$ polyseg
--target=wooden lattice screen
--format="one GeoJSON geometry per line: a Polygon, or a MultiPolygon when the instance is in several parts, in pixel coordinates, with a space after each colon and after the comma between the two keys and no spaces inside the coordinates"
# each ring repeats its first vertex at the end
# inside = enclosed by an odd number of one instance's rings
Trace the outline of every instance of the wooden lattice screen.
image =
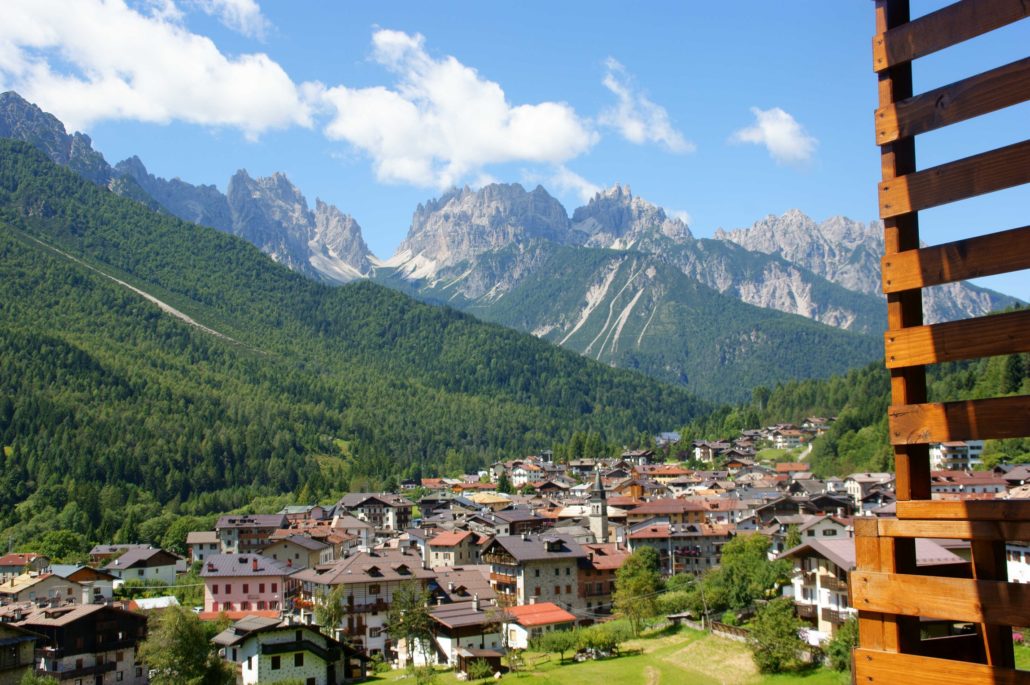
{"type": "MultiPolygon", "coordinates": [[[[892,405],[888,411],[890,438],[896,452],[897,519],[857,518],[855,523],[857,567],[850,582],[851,604],[859,610],[860,647],[855,651],[855,679],[857,683],[1030,684],[1030,672],[1014,670],[1012,626],[1030,626],[1030,586],[1007,582],[1005,540],[1030,540],[1030,500],[935,501],[931,499],[929,442],[1030,436],[1030,396],[1020,396],[929,404],[924,365],[1030,351],[1030,310],[933,325],[922,325],[922,288],[1030,268],[1030,225],[920,249],[919,211],[1030,182],[1030,140],[923,170],[916,169],[915,136],[1030,100],[1030,57],[916,96],[912,92],[912,61],[1030,16],[1030,0],[964,0],[914,20],[909,18],[909,0],[875,0],[876,32],[873,43],[873,60],[879,86],[879,108],[875,111],[876,141],[881,147],[880,215],[886,227],[882,285],[888,299],[888,330],[885,335],[886,363],[891,372],[892,405]],[[971,541],[971,565],[964,577],[943,577],[916,565],[915,538],[957,538],[971,541]],[[920,618],[976,624],[975,634],[923,639],[920,618]]],[[[922,239],[932,242],[932,231],[922,239]]]]}

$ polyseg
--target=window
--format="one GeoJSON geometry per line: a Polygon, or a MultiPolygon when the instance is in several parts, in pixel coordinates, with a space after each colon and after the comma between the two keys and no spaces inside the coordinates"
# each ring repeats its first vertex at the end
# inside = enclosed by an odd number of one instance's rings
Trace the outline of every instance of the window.
{"type": "Polygon", "coordinates": [[[218,584],[212,584],[211,589],[212,595],[217,595],[218,593],[218,588],[219,588],[218,584]]]}
{"type": "Polygon", "coordinates": [[[272,593],[276,593],[277,591],[277,583],[273,583],[275,582],[271,583],[271,591],[272,593]]]}
{"type": "Polygon", "coordinates": [[[116,651],[116,662],[120,662],[124,660],[124,652],[120,651],[116,651]]]}
{"type": "Polygon", "coordinates": [[[540,569],[538,568],[534,570],[535,572],[535,577],[539,577],[540,575],[540,569]]]}
{"type": "Polygon", "coordinates": [[[554,575],[557,576],[560,574],[560,570],[559,568],[555,568],[554,571],[554,575]]]}
{"type": "Polygon", "coordinates": [[[271,657],[271,670],[279,670],[281,667],[281,657],[277,655],[271,657]]]}
{"type": "Polygon", "coordinates": [[[560,585],[555,585],[554,588],[554,594],[556,595],[560,595],[561,593],[561,589],[560,585]]]}
{"type": "Polygon", "coordinates": [[[536,596],[540,596],[541,594],[541,588],[538,586],[536,586],[534,591],[534,595],[536,596]]]}
{"type": "Polygon", "coordinates": [[[259,583],[258,589],[259,593],[264,593],[265,591],[265,584],[263,583],[259,583]]]}
{"type": "Polygon", "coordinates": [[[304,663],[304,652],[299,652],[294,654],[294,667],[303,667],[304,663]]]}
{"type": "Polygon", "coordinates": [[[261,600],[258,600],[256,604],[256,609],[259,610],[264,610],[265,608],[265,601],[261,600]]]}
{"type": "Polygon", "coordinates": [[[312,677],[311,677],[306,680],[306,685],[316,685],[316,678],[312,677]]]}
{"type": "Polygon", "coordinates": [[[242,588],[242,592],[245,594],[249,592],[249,584],[245,583],[243,583],[242,588]]]}
{"type": "Polygon", "coordinates": [[[226,584],[225,589],[225,593],[227,594],[231,594],[232,592],[232,585],[230,584],[226,584]]]}
{"type": "Polygon", "coordinates": [[[570,575],[571,568],[570,567],[566,567],[565,571],[565,575],[568,576],[570,575]]]}
{"type": "Polygon", "coordinates": [[[571,585],[567,584],[565,587],[565,590],[566,594],[571,594],[571,585]]]}
{"type": "Polygon", "coordinates": [[[252,657],[248,656],[246,662],[246,670],[250,670],[252,666],[252,657]]]}
{"type": "Polygon", "coordinates": [[[368,586],[368,594],[372,595],[376,595],[380,594],[380,584],[372,584],[368,586]]]}
{"type": "Polygon", "coordinates": [[[139,577],[143,577],[144,575],[144,569],[138,569],[137,573],[139,577]]]}
{"type": "Polygon", "coordinates": [[[303,637],[303,632],[302,630],[299,630],[295,631],[295,640],[298,642],[302,641],[303,637]]]}
{"type": "Polygon", "coordinates": [[[143,669],[142,666],[137,666],[135,670],[135,677],[138,678],[142,677],[143,673],[143,669]]]}
{"type": "Polygon", "coordinates": [[[248,601],[244,601],[240,603],[240,609],[245,611],[250,609],[250,604],[248,601]]]}

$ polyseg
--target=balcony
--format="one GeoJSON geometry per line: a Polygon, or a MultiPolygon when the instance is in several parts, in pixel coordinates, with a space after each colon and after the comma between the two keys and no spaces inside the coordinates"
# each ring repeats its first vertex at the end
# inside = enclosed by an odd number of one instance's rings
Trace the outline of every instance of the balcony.
{"type": "Polygon", "coordinates": [[[807,604],[795,603],[795,608],[798,619],[814,621],[817,619],[817,608],[815,605],[807,604]]]}
{"type": "Polygon", "coordinates": [[[832,576],[823,576],[820,580],[821,587],[833,591],[848,593],[848,586],[846,581],[832,576]]]}
{"type": "Polygon", "coordinates": [[[801,574],[803,584],[809,586],[814,586],[816,581],[816,577],[817,575],[816,571],[808,571],[801,574]]]}
{"type": "Polygon", "coordinates": [[[834,625],[844,624],[851,614],[845,610],[834,610],[827,608],[823,608],[821,611],[821,616],[822,620],[829,622],[834,625]]]}
{"type": "Polygon", "coordinates": [[[500,584],[513,585],[517,585],[517,579],[515,575],[504,574],[500,573],[490,572],[490,580],[500,584]]]}
{"type": "Polygon", "coordinates": [[[60,681],[83,678],[86,678],[90,676],[101,675],[115,670],[117,665],[115,661],[89,666],[85,666],[81,668],[73,668],[62,670],[57,670],[37,669],[37,674],[43,677],[47,677],[54,678],[60,681]]]}

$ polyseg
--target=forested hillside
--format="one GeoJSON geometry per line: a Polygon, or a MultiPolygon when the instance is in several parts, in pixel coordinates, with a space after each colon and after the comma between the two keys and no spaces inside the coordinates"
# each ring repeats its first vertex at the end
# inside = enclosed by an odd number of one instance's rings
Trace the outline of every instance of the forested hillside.
{"type": "Polygon", "coordinates": [[[81,179],[25,144],[0,140],[0,445],[3,449],[0,526],[21,540],[58,526],[99,538],[131,539],[134,526],[166,508],[185,513],[227,510],[259,495],[305,489],[313,498],[339,489],[376,487],[391,476],[416,475],[429,463],[433,473],[464,471],[498,458],[546,448],[576,431],[591,431],[609,442],[683,424],[707,409],[684,390],[598,364],[540,341],[441,307],[420,304],[391,290],[366,282],[335,288],[320,285],[277,265],[243,240],[154,212],[81,179]],[[211,335],[169,316],[123,286],[37,241],[74,255],[108,275],[128,281],[230,339],[211,335]]]}
{"type": "MultiPolygon", "coordinates": [[[[810,459],[814,470],[819,476],[840,475],[860,471],[893,470],[893,454],[888,440],[886,412],[890,402],[890,376],[881,361],[830,379],[795,381],[770,389],[762,387],[753,390],[751,402],[735,407],[725,406],[690,424],[684,431],[685,439],[732,438],[742,429],[784,422],[801,422],[808,416],[838,417],[828,433],[815,441],[810,459]]],[[[930,401],[951,401],[1030,393],[1030,353],[982,359],[928,367],[928,389],[930,401]]],[[[984,460],[989,467],[1002,459],[1014,463],[1030,462],[1030,439],[988,440],[985,444],[984,460]]]]}

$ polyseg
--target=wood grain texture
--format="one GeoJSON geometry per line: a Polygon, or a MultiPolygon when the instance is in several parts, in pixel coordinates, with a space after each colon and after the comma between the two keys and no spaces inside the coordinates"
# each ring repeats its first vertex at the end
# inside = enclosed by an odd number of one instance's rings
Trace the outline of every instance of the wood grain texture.
{"type": "Polygon", "coordinates": [[[997,521],[945,520],[909,520],[884,518],[878,520],[878,528],[880,535],[891,537],[943,539],[957,539],[968,540],[974,538],[992,541],[1001,541],[1030,539],[1030,521],[1007,520],[997,521]]]}
{"type": "Polygon", "coordinates": [[[882,145],[899,139],[924,133],[1024,102],[1030,98],[1030,57],[1003,66],[877,109],[874,114],[876,129],[876,144],[882,145]]]}
{"type": "Polygon", "coordinates": [[[962,0],[942,9],[911,21],[885,29],[877,26],[878,33],[873,39],[873,61],[874,71],[879,72],[889,68],[935,52],[1019,20],[1030,15],[1030,4],[1024,0],[962,0]]]}
{"type": "Polygon", "coordinates": [[[893,445],[905,445],[973,439],[997,439],[1030,436],[1030,396],[1007,397],[955,402],[906,405],[894,405],[888,408],[889,436],[893,445]]]}
{"type": "Polygon", "coordinates": [[[1007,521],[1018,522],[1023,525],[1030,520],[1030,499],[1022,500],[983,500],[949,501],[942,500],[901,502],[897,502],[897,515],[899,520],[913,520],[936,519],[942,521],[1007,521]]]}
{"type": "Polygon", "coordinates": [[[909,685],[1030,685],[1030,672],[1007,669],[953,660],[906,654],[896,654],[862,647],[855,650],[854,658],[856,682],[877,685],[895,685],[900,682],[909,685]]]}
{"type": "Polygon", "coordinates": [[[1014,144],[920,171],[882,181],[879,186],[880,217],[885,219],[1016,186],[1030,182],[1030,140],[1014,144]]]}
{"type": "Polygon", "coordinates": [[[911,249],[884,256],[881,261],[883,286],[883,292],[890,294],[912,289],[934,286],[967,279],[999,274],[1030,268],[1030,226],[1021,227],[919,249],[911,249]]]}
{"type": "Polygon", "coordinates": [[[855,572],[850,575],[849,583],[856,608],[883,613],[945,620],[1002,625],[1030,625],[1030,585],[992,580],[977,580],[894,573],[855,572]]]}
{"type": "Polygon", "coordinates": [[[1030,309],[1021,311],[890,331],[884,334],[887,368],[896,368],[1026,352],[1030,352],[1030,309]]]}

